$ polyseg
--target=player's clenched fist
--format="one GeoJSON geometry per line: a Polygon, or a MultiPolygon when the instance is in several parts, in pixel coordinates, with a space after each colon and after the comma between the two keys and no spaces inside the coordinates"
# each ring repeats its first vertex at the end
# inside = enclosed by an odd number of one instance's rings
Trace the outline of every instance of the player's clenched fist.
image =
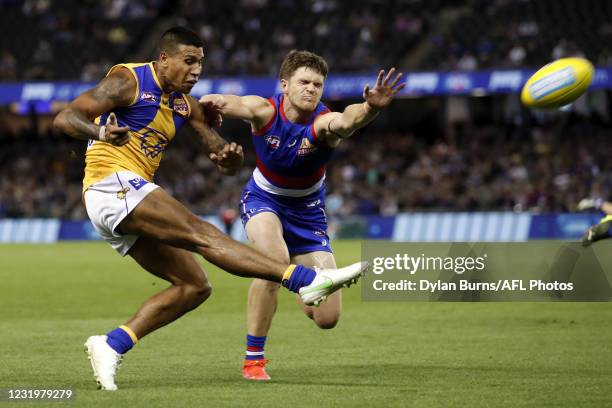
{"type": "Polygon", "coordinates": [[[124,126],[122,127],[118,126],[118,122],[115,114],[111,112],[108,117],[105,125],[100,127],[99,140],[105,142],[109,143],[116,146],[122,146],[128,143],[130,139],[129,130],[129,126],[124,126]]]}
{"type": "Polygon", "coordinates": [[[216,153],[210,153],[209,158],[210,156],[211,161],[224,170],[225,174],[234,174],[241,168],[244,158],[242,146],[233,142],[224,146],[223,149],[216,153]]]}

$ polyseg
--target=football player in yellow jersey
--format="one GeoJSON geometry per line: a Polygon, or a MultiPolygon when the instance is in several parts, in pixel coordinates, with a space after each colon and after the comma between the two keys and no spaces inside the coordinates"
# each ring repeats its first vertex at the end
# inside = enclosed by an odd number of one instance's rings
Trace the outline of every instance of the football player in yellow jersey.
{"type": "Polygon", "coordinates": [[[88,214],[96,231],[122,255],[129,255],[147,271],[168,281],[172,285],[145,301],[133,317],[122,325],[101,336],[90,336],[85,344],[96,380],[103,390],[116,390],[115,375],[121,358],[139,339],[197,307],[211,295],[211,286],[204,271],[191,253],[198,253],[212,263],[235,275],[274,281],[297,293],[310,304],[318,303],[340,288],[356,281],[366,267],[366,263],[357,263],[341,269],[315,269],[280,262],[232,239],[196,215],[154,183],[152,178],[167,145],[183,123],[188,123],[203,140],[211,159],[223,173],[234,174],[244,161],[241,147],[225,141],[209,125],[220,119],[213,108],[206,111],[188,94],[201,74],[204,58],[203,43],[197,35],[188,29],[176,27],[164,32],[159,43],[159,56],[156,61],[144,64],[121,64],[112,68],[107,76],[95,87],[79,96],[57,115],[54,122],[56,128],[75,138],[89,141],[86,162],[83,197],[88,214]]]}

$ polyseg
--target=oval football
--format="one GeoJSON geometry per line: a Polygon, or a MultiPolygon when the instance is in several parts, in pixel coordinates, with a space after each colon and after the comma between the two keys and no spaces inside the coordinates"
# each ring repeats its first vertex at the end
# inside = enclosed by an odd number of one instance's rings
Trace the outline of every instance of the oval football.
{"type": "Polygon", "coordinates": [[[587,59],[574,57],[572,58],[565,58],[557,60],[543,67],[530,77],[525,84],[521,93],[521,100],[526,106],[545,109],[554,109],[569,104],[575,100],[586,91],[592,80],[594,72],[593,66],[587,59]]]}

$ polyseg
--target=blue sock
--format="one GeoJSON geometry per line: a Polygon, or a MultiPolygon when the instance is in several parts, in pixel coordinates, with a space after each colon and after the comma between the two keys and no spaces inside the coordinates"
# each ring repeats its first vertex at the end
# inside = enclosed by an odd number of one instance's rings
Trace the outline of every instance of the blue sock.
{"type": "Polygon", "coordinates": [[[120,354],[124,354],[128,351],[133,347],[135,343],[130,335],[127,331],[120,327],[119,327],[107,333],[107,342],[111,348],[120,354]]]}
{"type": "Polygon", "coordinates": [[[282,285],[291,291],[297,293],[299,292],[299,289],[310,284],[314,279],[317,273],[312,269],[308,268],[302,265],[297,265],[293,270],[289,278],[282,281],[282,285]]]}
{"type": "Polygon", "coordinates": [[[264,352],[265,344],[267,337],[265,336],[254,336],[247,334],[246,341],[247,348],[245,354],[245,360],[264,360],[264,352]]]}

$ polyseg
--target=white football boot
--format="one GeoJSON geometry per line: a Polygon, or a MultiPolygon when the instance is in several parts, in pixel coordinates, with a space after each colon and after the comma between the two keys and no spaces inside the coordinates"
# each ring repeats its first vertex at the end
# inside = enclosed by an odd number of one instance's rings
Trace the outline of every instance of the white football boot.
{"type": "Polygon", "coordinates": [[[317,274],[311,284],[300,288],[299,293],[301,299],[305,304],[310,306],[314,305],[317,306],[331,294],[343,287],[348,287],[357,282],[361,275],[368,267],[368,262],[363,261],[353,264],[343,268],[335,269],[326,269],[314,268],[317,274]]]}
{"type": "Polygon", "coordinates": [[[115,391],[117,387],[114,380],[117,371],[121,364],[122,356],[110,347],[106,341],[108,337],[105,335],[90,336],[85,343],[85,348],[92,366],[93,372],[100,389],[104,390],[115,391]]]}

